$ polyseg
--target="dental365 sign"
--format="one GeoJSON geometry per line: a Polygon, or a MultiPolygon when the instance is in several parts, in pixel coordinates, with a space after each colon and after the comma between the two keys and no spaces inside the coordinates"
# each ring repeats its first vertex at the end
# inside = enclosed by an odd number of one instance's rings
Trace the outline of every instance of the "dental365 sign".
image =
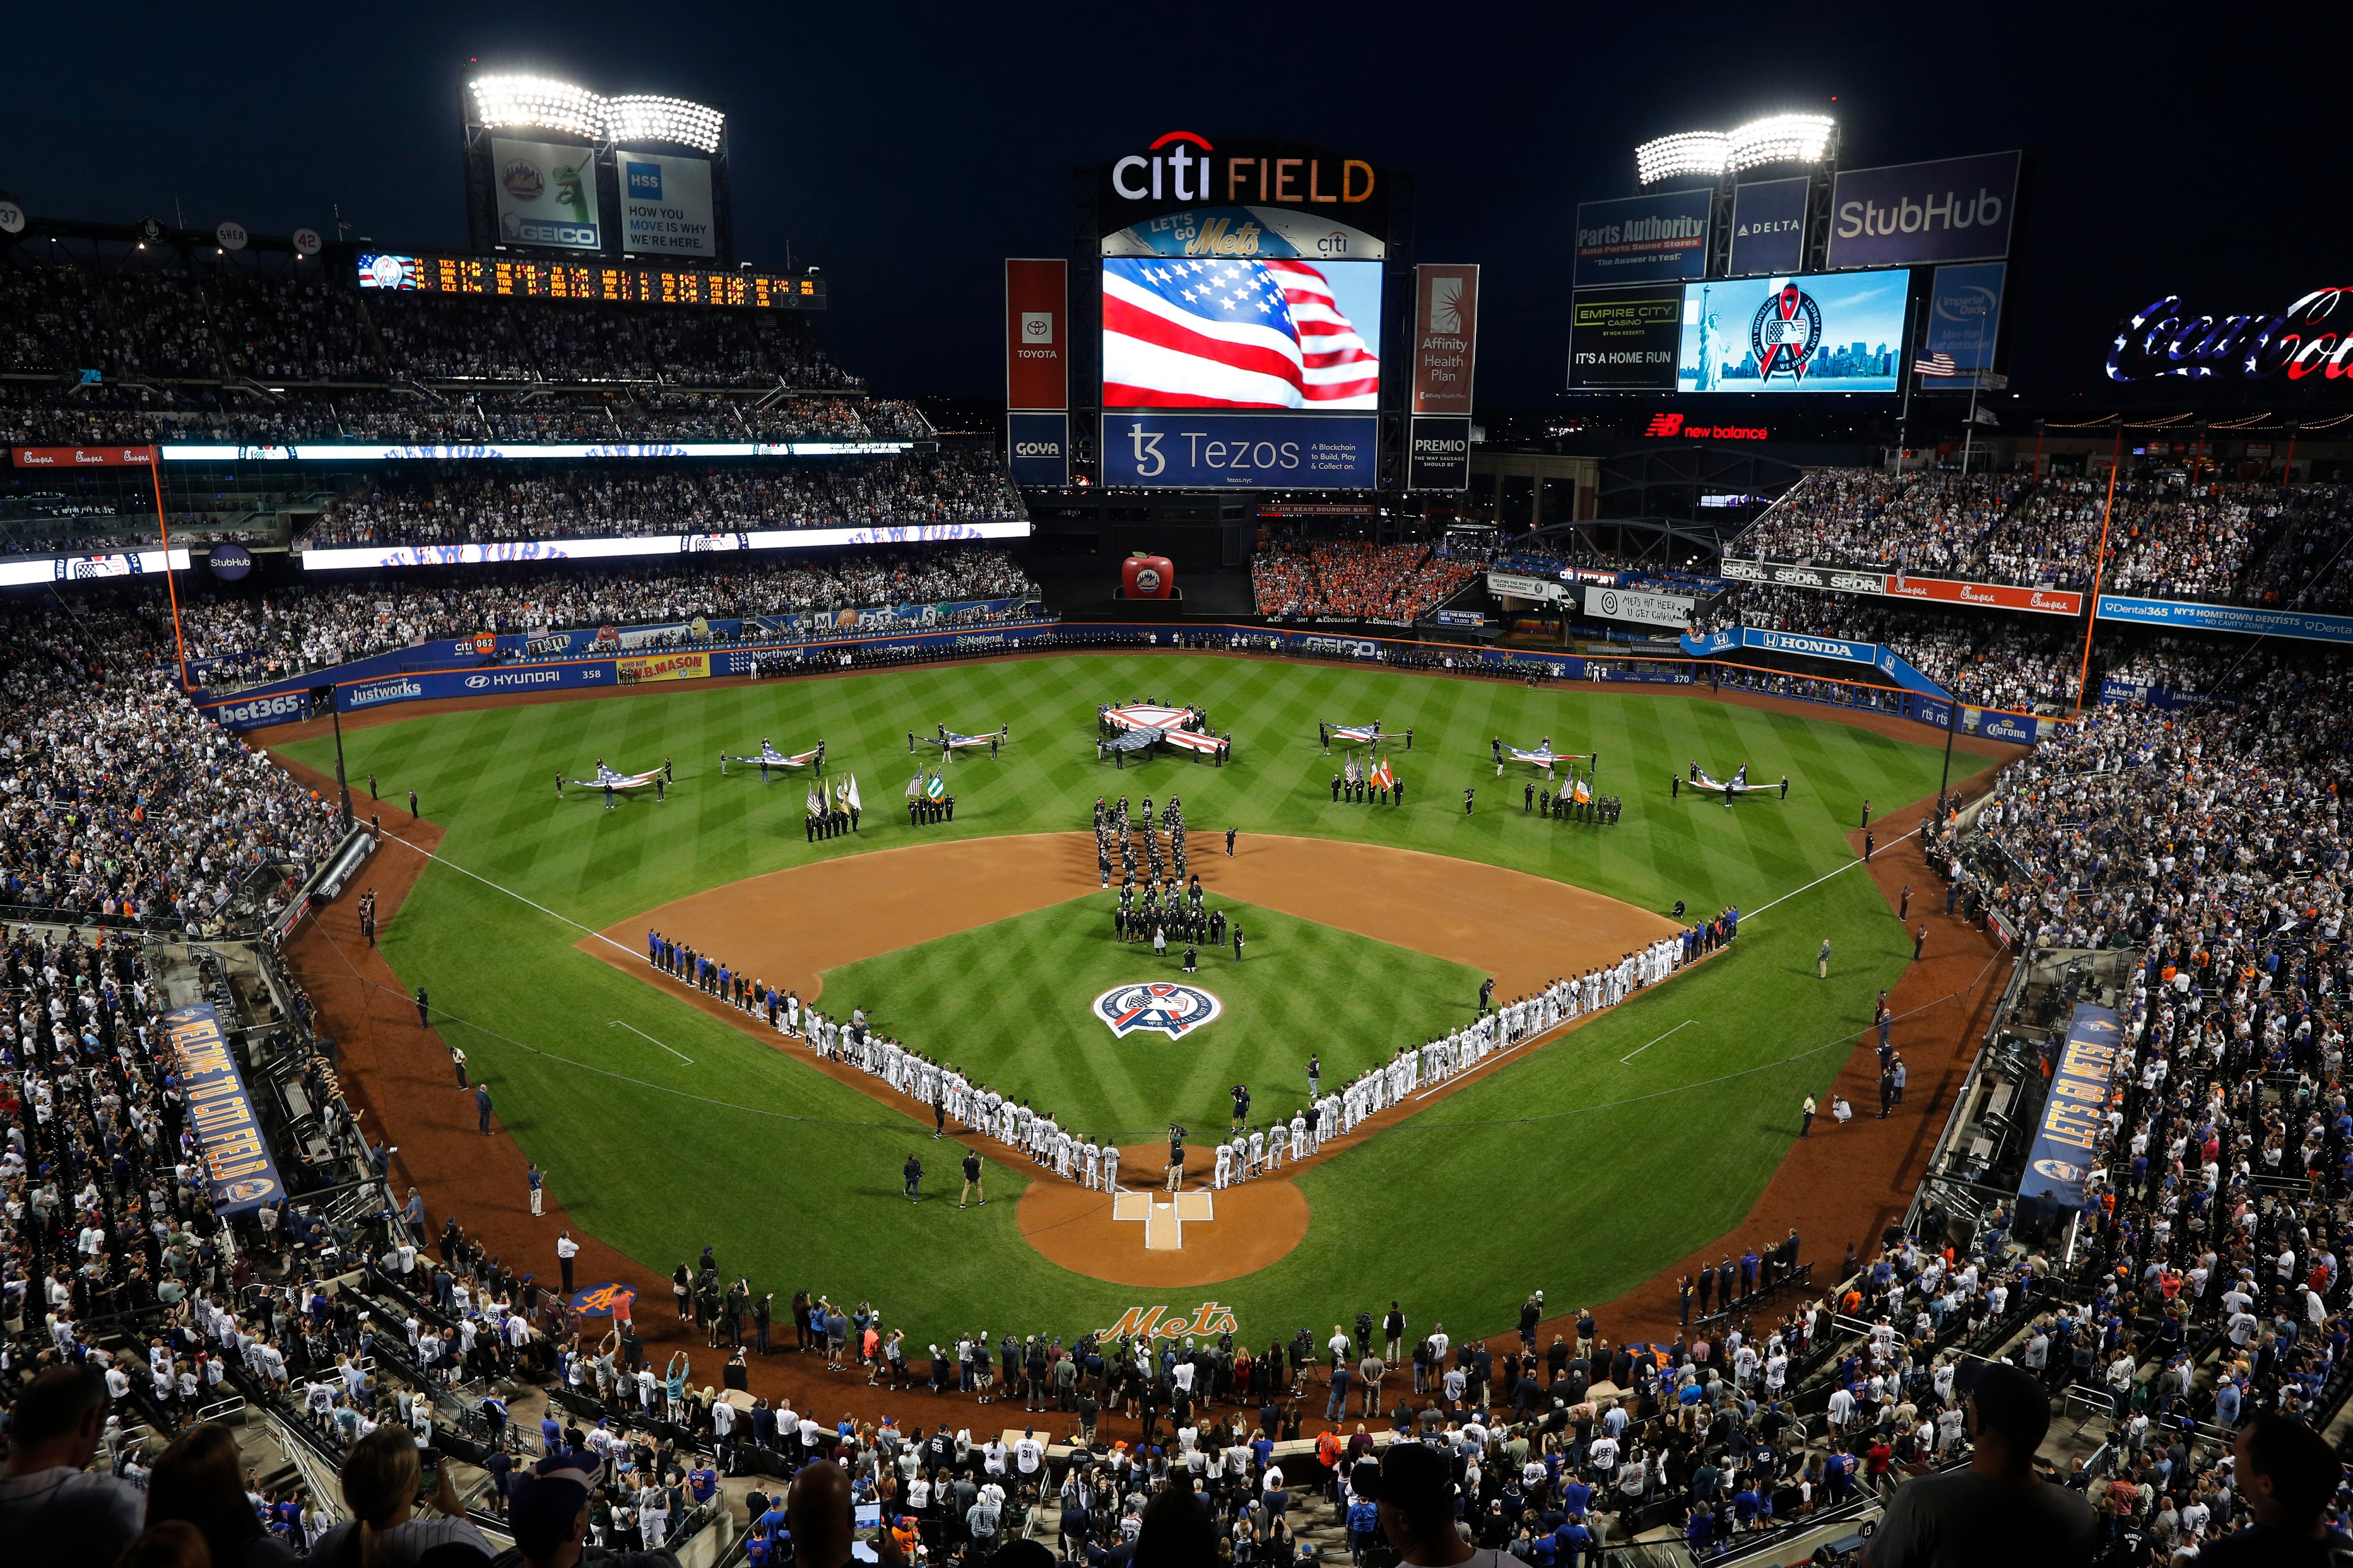
{"type": "Polygon", "coordinates": [[[1161,412],[1106,412],[1103,416],[1103,479],[1107,485],[1183,488],[1259,488],[1374,489],[1377,476],[1377,416],[1328,414],[1161,412]]]}

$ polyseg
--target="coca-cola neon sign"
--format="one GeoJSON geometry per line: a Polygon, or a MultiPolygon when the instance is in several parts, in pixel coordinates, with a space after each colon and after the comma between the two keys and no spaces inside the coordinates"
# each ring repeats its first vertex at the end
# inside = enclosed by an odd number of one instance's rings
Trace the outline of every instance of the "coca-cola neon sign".
{"type": "Polygon", "coordinates": [[[2179,296],[2166,296],[2137,313],[2113,343],[2105,365],[2110,378],[2124,383],[2163,376],[2265,380],[2283,375],[2294,383],[2316,374],[2327,380],[2353,379],[2353,307],[2347,288],[2327,288],[2312,290],[2281,312],[2267,314],[2212,316],[2185,314],[2179,296]]]}

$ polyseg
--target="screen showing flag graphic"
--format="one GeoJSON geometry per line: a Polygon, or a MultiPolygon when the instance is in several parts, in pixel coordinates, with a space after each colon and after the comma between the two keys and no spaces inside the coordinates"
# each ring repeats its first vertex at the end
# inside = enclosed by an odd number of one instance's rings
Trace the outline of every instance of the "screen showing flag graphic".
{"type": "Polygon", "coordinates": [[[1140,258],[1106,259],[1103,265],[1103,405],[1108,408],[1259,408],[1311,411],[1370,411],[1378,407],[1381,263],[1235,258],[1140,258]]]}

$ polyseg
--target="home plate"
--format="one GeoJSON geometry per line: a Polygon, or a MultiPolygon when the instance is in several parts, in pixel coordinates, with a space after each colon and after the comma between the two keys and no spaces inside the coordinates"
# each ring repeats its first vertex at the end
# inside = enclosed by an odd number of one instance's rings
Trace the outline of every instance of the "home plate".
{"type": "Polygon", "coordinates": [[[1124,1190],[1114,1193],[1113,1220],[1144,1222],[1145,1250],[1181,1250],[1183,1226],[1187,1222],[1208,1222],[1214,1218],[1212,1194],[1207,1190],[1183,1191],[1165,1198],[1148,1192],[1124,1190]]]}

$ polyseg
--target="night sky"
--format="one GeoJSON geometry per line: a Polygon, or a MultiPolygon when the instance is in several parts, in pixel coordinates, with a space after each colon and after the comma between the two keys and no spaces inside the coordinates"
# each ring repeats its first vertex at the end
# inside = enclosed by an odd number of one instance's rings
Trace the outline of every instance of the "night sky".
{"type": "Polygon", "coordinates": [[[332,207],[387,249],[464,246],[457,130],[457,74],[470,57],[555,72],[601,90],[673,92],[728,110],[739,258],[821,262],[832,290],[828,332],[845,363],[894,395],[1000,393],[1000,258],[1069,251],[1071,165],[1105,162],[1168,130],[1310,140],[1418,174],[1419,259],[1482,263],[1482,405],[1542,407],[1562,384],[1576,202],[1631,193],[1633,144],[1678,129],[1723,129],[1775,109],[1825,109],[1839,118],[1848,167],[2025,147],[2029,181],[2003,339],[2015,389],[2032,401],[2104,397],[2100,363],[2118,318],[2166,291],[2211,313],[2268,310],[2348,276],[2340,76],[2353,26],[2335,5],[2275,15],[2242,8],[1861,5],[1823,8],[1667,6],[776,6],[704,5],[18,6],[9,17],[10,89],[0,97],[0,187],[37,216],[124,221],[147,214],[205,227],[232,216],[259,234],[331,226],[332,207]]]}

